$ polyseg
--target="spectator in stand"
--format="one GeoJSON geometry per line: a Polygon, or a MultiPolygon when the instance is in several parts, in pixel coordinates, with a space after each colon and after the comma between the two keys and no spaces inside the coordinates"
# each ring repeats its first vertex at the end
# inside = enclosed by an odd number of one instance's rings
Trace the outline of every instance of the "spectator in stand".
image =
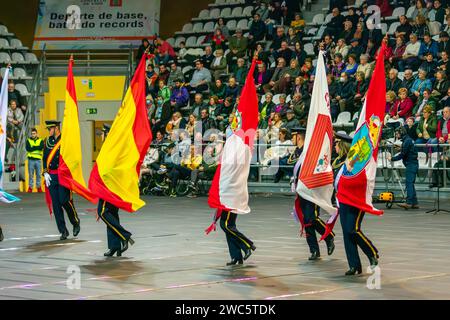
{"type": "Polygon", "coordinates": [[[395,102],[393,106],[389,112],[390,117],[395,120],[401,118],[404,120],[412,115],[413,104],[412,100],[408,97],[408,92],[406,88],[400,88],[398,92],[398,95],[399,99],[395,102]]]}
{"type": "Polygon", "coordinates": [[[250,47],[255,47],[257,42],[262,41],[264,38],[266,34],[266,27],[265,22],[261,21],[260,16],[259,14],[255,14],[253,18],[253,20],[250,26],[249,34],[248,38],[250,41],[250,47]]]}
{"type": "Polygon", "coordinates": [[[287,38],[284,31],[284,28],[280,26],[281,27],[277,27],[276,31],[276,35],[274,37],[271,45],[270,46],[270,51],[273,53],[278,51],[281,47],[283,41],[287,41],[287,38]]]}
{"type": "Polygon", "coordinates": [[[205,46],[205,54],[201,57],[201,61],[202,61],[205,68],[208,69],[209,69],[212,62],[215,57],[214,57],[212,48],[211,46],[207,46],[206,48],[205,46]]]}
{"type": "Polygon", "coordinates": [[[369,61],[369,55],[365,54],[362,54],[360,57],[360,64],[358,65],[357,72],[361,72],[364,73],[364,77],[365,79],[369,79],[372,73],[372,65],[368,63],[369,61]]]}
{"type": "Polygon", "coordinates": [[[438,69],[443,71],[446,73],[447,79],[450,75],[450,62],[449,55],[446,51],[442,51],[444,52],[441,52],[441,60],[438,61],[438,69]]]}
{"type": "Polygon", "coordinates": [[[332,61],[331,74],[332,75],[335,77],[339,77],[344,70],[345,68],[345,63],[344,63],[342,55],[340,53],[336,53],[334,56],[334,60],[332,61]]]}
{"type": "Polygon", "coordinates": [[[449,82],[447,79],[445,72],[441,70],[438,70],[435,75],[436,75],[436,81],[434,82],[431,95],[437,99],[438,100],[442,99],[446,94],[448,90],[449,86],[449,82]]]}
{"type": "Polygon", "coordinates": [[[421,63],[420,68],[421,69],[427,72],[427,78],[430,79],[431,82],[434,82],[435,78],[434,79],[434,74],[437,69],[438,65],[436,61],[433,58],[433,56],[431,52],[429,52],[425,54],[426,60],[421,63]]]}
{"type": "Polygon", "coordinates": [[[200,132],[200,123],[197,119],[197,118],[194,114],[190,114],[186,125],[186,130],[189,134],[192,141],[194,138],[194,134],[198,132],[200,132]]]}
{"type": "Polygon", "coordinates": [[[162,64],[166,64],[170,61],[168,60],[174,59],[176,58],[176,54],[172,46],[166,41],[158,37],[156,40],[157,49],[157,53],[155,57],[155,63],[158,65],[162,64]]]}
{"type": "Polygon", "coordinates": [[[211,117],[213,117],[216,109],[218,108],[219,104],[219,98],[217,96],[211,95],[209,99],[208,108],[208,113],[209,113],[211,117]]]}
{"type": "Polygon", "coordinates": [[[364,97],[368,88],[368,84],[365,80],[365,77],[364,72],[360,71],[355,73],[357,74],[355,76],[354,91],[353,101],[350,101],[349,105],[353,107],[349,110],[352,114],[353,114],[361,108],[362,108],[362,100],[364,97]]]}
{"type": "Polygon", "coordinates": [[[325,35],[322,42],[319,43],[319,46],[316,46],[315,49],[315,53],[318,54],[319,49],[325,52],[325,57],[326,59],[330,59],[332,53],[335,46],[335,45],[331,36],[329,35],[325,35]]]}
{"type": "Polygon", "coordinates": [[[407,132],[407,133],[411,138],[414,142],[417,138],[418,140],[417,131],[417,127],[418,123],[416,122],[415,121],[414,117],[408,117],[405,124],[405,128],[407,132]]]}
{"type": "Polygon", "coordinates": [[[190,109],[190,114],[194,114],[197,118],[200,116],[200,111],[205,108],[206,108],[206,104],[204,103],[202,94],[201,93],[197,93],[194,97],[194,101],[192,105],[190,106],[191,110],[190,109]]]}
{"type": "Polygon", "coordinates": [[[167,69],[166,65],[162,64],[160,65],[159,66],[159,72],[158,74],[157,83],[159,83],[159,81],[164,81],[166,84],[170,75],[170,71],[167,69]]]}
{"type": "MultiPolygon", "coordinates": [[[[305,103],[302,98],[302,94],[300,93],[295,93],[293,96],[292,100],[290,102],[290,106],[288,110],[292,110],[294,113],[295,117],[298,121],[298,125],[294,126],[289,126],[290,131],[293,127],[298,127],[302,126],[306,127],[309,108],[305,103]]],[[[289,122],[289,117],[287,117],[287,118],[289,122]]]]}
{"type": "Polygon", "coordinates": [[[245,60],[242,58],[238,58],[236,67],[233,71],[233,74],[236,79],[237,84],[239,85],[243,85],[245,82],[246,77],[248,72],[248,69],[245,64],[245,60]]]}
{"type": "Polygon", "coordinates": [[[176,62],[172,62],[170,66],[170,73],[168,78],[167,85],[172,89],[173,89],[175,85],[175,81],[178,79],[181,79],[183,83],[184,79],[184,75],[180,67],[178,67],[176,62]]]}
{"type": "Polygon", "coordinates": [[[295,12],[294,20],[292,21],[290,25],[294,32],[297,36],[297,38],[301,40],[303,38],[304,34],[304,30],[306,23],[304,19],[303,18],[301,13],[297,12],[296,14],[295,12]]]}
{"type": "Polygon", "coordinates": [[[207,90],[208,89],[208,85],[211,81],[211,74],[209,70],[205,68],[202,60],[197,60],[195,64],[196,68],[192,76],[192,78],[190,82],[187,87],[188,91],[193,91],[196,93],[200,93],[207,90]]]}
{"type": "Polygon", "coordinates": [[[335,122],[340,111],[339,103],[336,99],[337,94],[339,87],[339,85],[334,76],[328,73],[327,78],[328,88],[329,92],[330,102],[330,111],[333,123],[334,122],[335,122]]]}
{"type": "Polygon", "coordinates": [[[356,62],[356,56],[353,54],[349,54],[348,59],[348,63],[347,63],[343,72],[349,75],[350,76],[354,75],[356,73],[358,66],[358,65],[356,62]]]}
{"type": "Polygon", "coordinates": [[[426,57],[427,53],[431,53],[433,57],[433,59],[437,59],[438,57],[438,43],[434,40],[432,39],[430,34],[426,33],[421,44],[418,55],[419,57],[422,61],[426,60],[426,57]]]}
{"type": "Polygon", "coordinates": [[[411,15],[412,19],[416,19],[416,17],[421,15],[422,16],[426,18],[428,14],[428,10],[426,7],[425,1],[421,0],[417,0],[415,3],[415,8],[411,15]]]}
{"type": "Polygon", "coordinates": [[[313,66],[311,58],[306,58],[305,61],[304,65],[300,68],[300,76],[302,76],[303,77],[305,81],[309,81],[312,74],[313,68],[313,66]]]}
{"type": "MultiPolygon", "coordinates": [[[[446,20],[446,24],[445,22],[441,27],[441,31],[443,31],[449,33],[450,33],[450,15],[448,14],[447,13],[445,20],[446,20]]],[[[447,12],[447,9],[446,10],[447,12]]]]}
{"type": "MultiPolygon", "coordinates": [[[[374,58],[374,61],[378,55],[378,53],[381,49],[381,47],[377,47],[374,40],[370,38],[369,38],[367,42],[366,41],[367,45],[365,45],[366,49],[362,51],[362,54],[365,54],[369,56],[369,61],[370,59],[370,58],[374,58]]],[[[387,45],[385,52],[385,60],[387,60],[392,53],[391,48],[388,46],[387,45]]]]}
{"type": "Polygon", "coordinates": [[[269,93],[266,93],[264,97],[265,97],[264,102],[259,102],[259,115],[260,121],[262,120],[266,122],[268,121],[270,115],[273,111],[275,107],[275,105],[272,100],[273,99],[273,95],[271,92],[267,92],[269,93]]]}
{"type": "Polygon", "coordinates": [[[269,12],[267,4],[263,1],[257,0],[255,3],[254,10],[253,8],[252,14],[253,16],[256,12],[257,13],[259,14],[262,21],[264,21],[268,18],[269,12]]]}
{"type": "Polygon", "coordinates": [[[292,98],[296,93],[300,93],[302,95],[302,99],[306,102],[309,102],[310,96],[308,90],[308,88],[303,77],[299,76],[297,76],[294,81],[293,87],[291,93],[292,98]]]}
{"type": "MultiPolygon", "coordinates": [[[[412,69],[406,69],[404,72],[404,78],[403,78],[401,86],[402,88],[406,88],[408,91],[408,96],[410,91],[410,90],[415,80],[414,78],[412,69]]],[[[412,93],[411,96],[413,96],[412,93]]]]}
{"type": "MultiPolygon", "coordinates": [[[[354,31],[353,26],[351,21],[348,20],[344,22],[344,27],[342,31],[340,31],[338,37],[344,39],[347,44],[350,44],[351,39],[355,38],[353,37],[354,31]]],[[[358,38],[356,39],[361,39],[362,35],[361,33],[361,36],[358,38]]]]}
{"type": "Polygon", "coordinates": [[[155,135],[157,131],[159,131],[163,132],[165,129],[170,119],[171,115],[171,108],[170,104],[166,102],[167,103],[164,102],[162,97],[158,96],[156,100],[156,106],[155,115],[152,119],[151,118],[153,135],[155,135]]]}
{"type": "Polygon", "coordinates": [[[419,57],[418,57],[421,44],[418,40],[417,35],[413,33],[413,34],[410,35],[410,41],[407,45],[404,53],[401,60],[398,61],[399,70],[402,72],[403,71],[408,67],[416,71],[419,65],[419,57]]]}
{"type": "Polygon", "coordinates": [[[355,38],[351,40],[351,45],[348,52],[348,56],[353,55],[354,55],[356,61],[358,61],[363,51],[362,48],[363,47],[359,45],[359,40],[355,38]]]}
{"type": "Polygon", "coordinates": [[[286,68],[286,62],[284,58],[281,57],[277,59],[277,65],[272,74],[272,76],[268,84],[267,84],[263,86],[264,92],[267,92],[271,90],[275,84],[280,78],[283,72],[286,68]]]}
{"type": "Polygon", "coordinates": [[[375,52],[381,44],[381,42],[384,36],[379,28],[378,27],[377,29],[375,24],[374,28],[368,28],[364,29],[363,33],[362,42],[360,42],[360,46],[366,47],[369,40],[373,41],[375,48],[375,52]]]}
{"type": "Polygon", "coordinates": [[[274,110],[274,112],[278,114],[284,119],[286,115],[287,110],[289,109],[289,105],[286,102],[286,98],[287,98],[285,94],[280,94],[279,97],[279,103],[275,105],[274,110]]]}
{"type": "Polygon", "coordinates": [[[401,15],[399,18],[400,25],[396,28],[395,34],[396,38],[400,36],[404,37],[402,38],[405,39],[409,39],[410,34],[412,33],[412,29],[413,29],[408,19],[405,15],[401,15]]]}
{"type": "Polygon", "coordinates": [[[294,58],[295,58],[294,52],[290,49],[289,48],[287,41],[282,41],[281,44],[281,48],[276,51],[274,51],[273,56],[275,59],[282,58],[285,60],[283,61],[290,61],[294,58]]]}
{"type": "Polygon", "coordinates": [[[276,7],[273,3],[269,3],[268,10],[268,16],[266,20],[264,20],[265,23],[267,27],[267,36],[268,40],[272,40],[274,36],[274,26],[277,25],[281,24],[281,18],[282,14],[279,6],[276,7]]]}
{"type": "Polygon", "coordinates": [[[450,87],[447,91],[447,95],[440,99],[439,104],[441,107],[442,108],[446,108],[444,107],[450,106],[450,87]]]}
{"type": "Polygon", "coordinates": [[[446,16],[445,9],[442,5],[442,4],[441,0],[434,0],[433,3],[433,10],[435,14],[435,21],[437,21],[441,23],[441,25],[444,24],[445,14],[446,16]]]}
{"type": "Polygon", "coordinates": [[[307,55],[305,51],[304,51],[300,42],[296,42],[295,44],[295,48],[293,57],[297,60],[299,65],[302,66],[304,63],[307,57],[307,55]]]}
{"type": "Polygon", "coordinates": [[[291,84],[297,76],[299,76],[300,72],[300,68],[299,68],[297,60],[293,59],[290,62],[290,66],[283,71],[281,75],[279,80],[275,82],[275,85],[273,86],[273,90],[275,94],[284,93],[284,94],[288,94],[289,93],[291,88],[291,84]]]}
{"type": "Polygon", "coordinates": [[[180,41],[179,45],[179,49],[177,53],[177,57],[180,59],[185,59],[188,53],[188,51],[186,47],[185,41],[180,41]]]}
{"type": "Polygon", "coordinates": [[[348,13],[345,18],[347,20],[351,21],[352,23],[352,25],[357,25],[359,23],[360,19],[359,15],[356,12],[354,7],[349,7],[348,9],[348,13]]]}
{"type": "Polygon", "coordinates": [[[288,34],[286,38],[287,43],[290,50],[293,51],[295,50],[295,44],[301,41],[299,37],[295,32],[293,28],[289,28],[288,30],[288,34]]]}
{"type": "Polygon", "coordinates": [[[171,92],[170,88],[166,85],[165,81],[161,80],[159,80],[158,85],[159,86],[158,97],[160,97],[162,98],[164,103],[169,102],[171,96],[171,92]]]}
{"type": "Polygon", "coordinates": [[[216,23],[214,28],[215,30],[219,29],[221,30],[221,34],[227,39],[230,37],[230,33],[228,28],[226,25],[224,18],[220,17],[219,16],[217,23],[216,23]]]}
{"type": "Polygon", "coordinates": [[[418,78],[414,81],[412,86],[410,90],[410,93],[414,95],[417,98],[422,94],[425,89],[430,89],[431,91],[432,86],[431,82],[427,77],[427,73],[425,70],[419,69],[418,74],[418,78]]]}
{"type": "Polygon", "coordinates": [[[275,141],[277,140],[279,133],[279,131],[282,127],[283,123],[282,118],[280,114],[274,111],[269,119],[268,125],[268,129],[265,136],[264,137],[264,141],[271,144],[276,142],[275,141]]]}
{"type": "MultiPolygon", "coordinates": [[[[437,119],[433,112],[432,106],[424,106],[423,115],[421,118],[417,127],[417,132],[418,138],[414,143],[419,144],[435,143],[434,139],[436,138],[437,124],[437,119]]],[[[426,153],[427,149],[421,147],[422,148],[426,153]]]]}
{"type": "Polygon", "coordinates": [[[418,15],[415,19],[415,23],[413,27],[413,33],[416,34],[419,40],[423,40],[425,34],[429,34],[430,33],[429,29],[427,25],[426,17],[422,15],[418,15]]]}
{"type": "Polygon", "coordinates": [[[177,197],[176,188],[179,178],[183,179],[190,178],[192,171],[198,168],[202,163],[202,159],[201,152],[196,151],[195,145],[190,146],[190,155],[182,157],[181,161],[181,165],[175,164],[174,165],[171,170],[168,174],[171,180],[170,189],[170,197],[177,197]]]}
{"type": "Polygon", "coordinates": [[[172,94],[170,100],[171,100],[170,104],[171,104],[173,110],[177,112],[188,104],[189,100],[189,93],[185,86],[182,86],[182,79],[176,79],[175,82],[175,86],[172,91],[172,94]]]}
{"type": "Polygon", "coordinates": [[[441,58],[441,54],[444,50],[448,55],[450,52],[450,48],[449,35],[447,32],[443,31],[444,32],[441,32],[439,36],[438,51],[438,57],[441,58]]]}
{"type": "Polygon", "coordinates": [[[169,121],[168,122],[166,126],[166,130],[165,130],[168,135],[170,135],[172,134],[174,130],[181,129],[185,129],[186,127],[187,122],[182,116],[180,112],[176,112],[172,115],[172,119],[169,121]]]}
{"type": "Polygon", "coordinates": [[[395,103],[397,99],[396,93],[394,91],[390,90],[386,92],[386,106],[385,110],[387,121],[390,117],[390,115],[389,114],[395,103]]]}
{"type": "Polygon", "coordinates": [[[236,31],[235,35],[230,38],[229,39],[229,47],[230,51],[227,56],[228,65],[232,65],[234,60],[238,58],[243,58],[245,55],[248,48],[248,42],[247,38],[243,37],[243,34],[242,29],[236,29],[236,31]]]}
{"type": "Polygon", "coordinates": [[[398,78],[398,70],[394,68],[392,68],[389,70],[388,77],[386,80],[386,91],[393,91],[395,95],[395,93],[400,89],[402,85],[402,81],[398,78]]]}
{"type": "Polygon", "coordinates": [[[286,121],[283,123],[282,128],[284,128],[288,130],[289,132],[294,128],[298,128],[300,125],[299,121],[296,118],[294,110],[290,108],[288,108],[286,112],[286,121]]]}
{"type": "Polygon", "coordinates": [[[15,89],[15,85],[13,81],[14,80],[9,80],[8,83],[8,102],[9,104],[11,100],[15,100],[18,106],[24,114],[25,114],[27,110],[27,106],[25,98],[23,97],[19,91],[15,89]]]}
{"type": "Polygon", "coordinates": [[[423,114],[424,107],[428,105],[428,106],[432,107],[434,113],[436,110],[436,103],[435,99],[431,96],[431,90],[426,88],[418,99],[412,111],[412,114],[418,122],[423,114]]]}
{"type": "Polygon", "coordinates": [[[20,132],[22,128],[24,119],[24,115],[22,111],[17,105],[17,101],[15,100],[10,100],[8,109],[7,114],[7,132],[10,132],[9,136],[11,136],[14,140],[14,142],[17,142],[19,137],[20,132]]]}
{"type": "Polygon", "coordinates": [[[402,58],[406,48],[406,45],[404,44],[403,37],[401,36],[397,36],[396,39],[396,43],[392,51],[392,55],[390,56],[388,60],[391,65],[392,66],[398,68],[398,61],[402,58]]]}
{"type": "Polygon", "coordinates": [[[337,8],[333,8],[332,11],[332,17],[330,21],[331,22],[328,22],[326,26],[325,33],[330,35],[335,38],[336,38],[341,31],[343,27],[343,24],[345,20],[344,16],[340,15],[340,10],[337,8]]]}
{"type": "Polygon", "coordinates": [[[271,72],[266,69],[266,65],[263,61],[262,63],[258,64],[257,68],[255,71],[254,77],[255,81],[255,85],[258,93],[260,93],[264,92],[264,87],[270,82],[271,76],[272,78],[271,72]]]}
{"type": "Polygon", "coordinates": [[[270,65],[271,61],[270,60],[271,55],[270,51],[265,50],[265,44],[261,42],[259,42],[258,44],[257,42],[256,49],[252,52],[252,56],[254,56],[257,52],[257,60],[264,62],[267,65],[265,66],[270,65]]]}
{"type": "Polygon", "coordinates": [[[220,78],[218,78],[210,87],[210,96],[215,96],[219,99],[217,100],[223,100],[226,96],[225,91],[226,93],[226,86],[225,86],[220,78]]]}
{"type": "Polygon", "coordinates": [[[356,26],[356,28],[353,33],[349,40],[353,38],[355,38],[360,39],[361,43],[365,43],[363,42],[367,39],[363,39],[364,31],[364,23],[362,22],[358,22],[357,24],[353,24],[351,25],[356,26]]]}
{"type": "Polygon", "coordinates": [[[224,131],[228,124],[228,119],[233,110],[233,100],[231,97],[227,97],[223,102],[223,103],[218,106],[215,111],[212,115],[214,120],[215,120],[216,126],[220,131],[224,132],[224,131]]]}
{"type": "MultiPolygon", "coordinates": [[[[445,107],[442,114],[442,118],[438,120],[437,126],[436,139],[432,142],[442,144],[450,143],[450,107],[445,107]]],[[[449,168],[450,166],[450,162],[448,156],[446,160],[447,160],[446,167],[449,168]]],[[[435,181],[436,182],[437,181],[436,177],[433,177],[435,181]]],[[[440,151],[439,149],[436,151],[440,151]]],[[[442,166],[442,162],[440,165],[442,166]]],[[[435,172],[434,170],[433,173],[435,172]]]]}
{"type": "Polygon", "coordinates": [[[218,50],[219,49],[225,50],[226,48],[226,44],[225,46],[226,40],[226,39],[222,32],[220,28],[216,28],[218,29],[215,29],[214,36],[213,36],[211,41],[211,45],[214,51],[218,50]]]}
{"type": "Polygon", "coordinates": [[[208,110],[208,106],[200,111],[200,117],[202,133],[202,136],[205,136],[205,132],[209,130],[214,129],[216,128],[216,124],[214,120],[215,119],[210,118],[210,116],[208,110]]]}
{"type": "Polygon", "coordinates": [[[147,51],[148,54],[154,54],[154,45],[150,43],[150,42],[147,38],[143,38],[145,39],[142,39],[142,43],[138,49],[138,51],[136,57],[136,62],[138,65],[140,61],[145,52],[147,51]]]}
{"type": "Polygon", "coordinates": [[[210,68],[210,69],[213,74],[215,80],[219,79],[222,74],[226,74],[227,68],[227,62],[225,56],[224,58],[224,53],[223,49],[217,49],[215,52],[215,57],[212,62],[210,68]]]}
{"type": "Polygon", "coordinates": [[[344,61],[347,57],[349,49],[349,47],[346,43],[344,38],[343,40],[342,38],[337,41],[337,45],[335,47],[332,53],[332,57],[339,53],[341,56],[344,61]]]}
{"type": "Polygon", "coordinates": [[[236,80],[236,78],[232,77],[230,77],[225,91],[225,97],[231,97],[233,102],[235,102],[236,101],[238,97],[240,92],[240,88],[237,83],[236,80]]]}
{"type": "Polygon", "coordinates": [[[354,93],[354,82],[349,79],[349,75],[345,72],[344,71],[341,75],[340,80],[340,84],[337,91],[336,99],[339,105],[340,109],[341,112],[346,111],[353,108],[353,106],[350,106],[349,103],[354,93]]]}

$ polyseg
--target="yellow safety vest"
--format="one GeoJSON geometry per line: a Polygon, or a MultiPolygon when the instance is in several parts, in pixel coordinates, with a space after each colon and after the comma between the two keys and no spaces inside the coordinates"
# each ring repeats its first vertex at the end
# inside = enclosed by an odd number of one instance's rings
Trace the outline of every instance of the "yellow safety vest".
{"type": "MultiPolygon", "coordinates": [[[[33,150],[35,151],[27,152],[27,157],[30,158],[40,160],[43,158],[43,150],[33,150]]],[[[42,141],[43,140],[39,138],[35,140],[31,139],[28,139],[28,143],[29,142],[31,147],[36,147],[40,145],[42,141]]]]}

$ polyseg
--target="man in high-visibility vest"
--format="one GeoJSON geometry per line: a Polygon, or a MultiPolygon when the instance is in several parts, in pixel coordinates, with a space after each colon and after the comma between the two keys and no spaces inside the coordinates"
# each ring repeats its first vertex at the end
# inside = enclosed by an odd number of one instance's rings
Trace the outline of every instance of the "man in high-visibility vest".
{"type": "Polygon", "coordinates": [[[29,183],[28,193],[32,192],[34,184],[34,174],[36,174],[36,187],[38,192],[42,192],[41,183],[41,163],[43,156],[44,143],[42,139],[38,137],[37,131],[34,127],[31,130],[31,137],[27,139],[26,146],[28,161],[29,183]]]}

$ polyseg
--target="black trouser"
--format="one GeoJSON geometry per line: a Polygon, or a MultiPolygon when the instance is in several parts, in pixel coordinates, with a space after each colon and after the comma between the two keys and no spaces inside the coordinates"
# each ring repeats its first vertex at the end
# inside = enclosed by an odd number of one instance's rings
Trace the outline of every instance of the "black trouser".
{"type": "Polygon", "coordinates": [[[237,230],[236,225],[237,214],[227,211],[223,211],[221,215],[220,225],[223,231],[225,232],[229,250],[230,255],[232,259],[243,260],[242,251],[247,251],[253,246],[253,242],[249,239],[243,234],[237,230]]]}
{"type": "Polygon", "coordinates": [[[118,212],[119,209],[115,206],[101,199],[100,198],[98,206],[98,214],[100,218],[104,221],[107,226],[107,231],[108,249],[114,250],[121,249],[121,242],[129,240],[132,234],[128,231],[124,229],[120,223],[118,212]]]}
{"type": "MultiPolygon", "coordinates": [[[[323,220],[319,217],[320,213],[320,207],[313,203],[309,201],[302,198],[300,201],[301,208],[304,218],[306,237],[307,242],[309,246],[311,254],[315,252],[320,253],[319,245],[317,240],[316,233],[317,232],[322,236],[326,230],[326,226],[323,220]]],[[[332,241],[334,237],[334,233],[332,232],[324,239],[327,245],[332,241]]]]}
{"type": "Polygon", "coordinates": [[[378,257],[378,251],[369,239],[361,232],[361,224],[365,213],[361,210],[352,206],[340,203],[339,211],[341,224],[342,225],[345,249],[349,267],[360,268],[361,264],[360,258],[358,252],[358,245],[368,257],[378,257]]]}
{"type": "Polygon", "coordinates": [[[449,169],[450,167],[450,160],[446,160],[445,166],[446,170],[443,169],[444,168],[444,164],[443,160],[439,160],[434,166],[435,170],[432,171],[432,183],[436,185],[443,185],[444,178],[447,173],[448,173],[447,169],[449,169]]]}
{"type": "Polygon", "coordinates": [[[171,186],[173,191],[176,187],[180,178],[185,179],[191,176],[191,170],[187,168],[180,165],[174,165],[170,173],[169,172],[169,176],[171,179],[171,186]]]}
{"type": "Polygon", "coordinates": [[[59,184],[58,175],[54,174],[50,174],[51,180],[50,186],[48,187],[49,191],[52,201],[52,205],[55,218],[58,230],[61,234],[67,232],[64,216],[63,207],[66,212],[70,222],[74,226],[81,224],[74,206],[72,195],[72,191],[59,184]]]}

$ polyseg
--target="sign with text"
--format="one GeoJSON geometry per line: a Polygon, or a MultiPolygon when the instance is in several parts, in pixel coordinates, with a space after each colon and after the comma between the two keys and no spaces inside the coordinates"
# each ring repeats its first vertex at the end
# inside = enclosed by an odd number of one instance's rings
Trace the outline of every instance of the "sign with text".
{"type": "Polygon", "coordinates": [[[129,48],[130,44],[134,46],[139,45],[143,37],[151,37],[159,32],[159,21],[161,0],[40,0],[33,50],[51,49],[67,49],[72,50],[95,49],[110,49],[129,48]]]}

